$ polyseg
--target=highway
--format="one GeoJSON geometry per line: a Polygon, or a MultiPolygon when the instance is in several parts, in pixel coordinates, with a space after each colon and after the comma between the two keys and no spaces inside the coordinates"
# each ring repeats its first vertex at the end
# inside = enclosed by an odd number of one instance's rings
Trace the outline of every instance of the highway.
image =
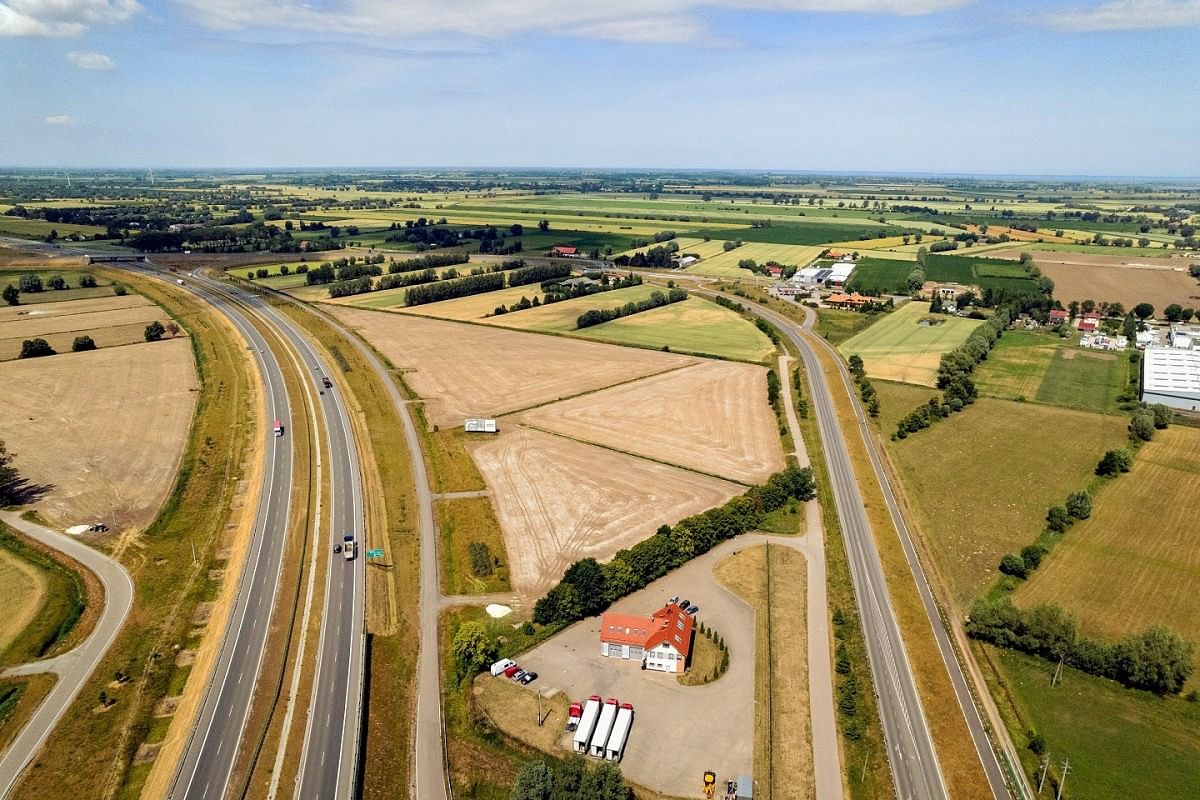
{"type": "Polygon", "coordinates": [[[0,518],[10,527],[72,558],[97,575],[104,589],[104,605],[94,629],[80,645],[59,656],[15,667],[4,672],[5,676],[27,675],[51,672],[57,677],[55,684],[7,749],[0,756],[0,798],[7,797],[24,770],[33,760],[62,715],[74,700],[120,631],[132,607],[134,588],[127,572],[116,560],[70,536],[28,521],[13,512],[0,512],[0,518]]]}
{"type": "Polygon", "coordinates": [[[271,438],[252,547],[216,669],[170,794],[174,799],[207,800],[226,797],[258,679],[277,592],[292,489],[290,439],[286,433],[293,419],[281,370],[273,352],[245,315],[253,314],[292,346],[313,389],[328,441],[330,527],[326,544],[331,569],[327,570],[323,620],[317,654],[317,674],[309,704],[296,798],[350,798],[355,792],[362,708],[364,664],[364,597],[363,502],[357,452],[346,407],[337,390],[324,388],[320,379],[331,372],[304,335],[282,314],[253,294],[243,293],[217,280],[189,275],[184,284],[228,316],[250,341],[267,388],[269,418],[282,420],[286,435],[271,438]],[[356,558],[348,562],[332,551],[346,532],[352,533],[358,546],[356,558]]]}

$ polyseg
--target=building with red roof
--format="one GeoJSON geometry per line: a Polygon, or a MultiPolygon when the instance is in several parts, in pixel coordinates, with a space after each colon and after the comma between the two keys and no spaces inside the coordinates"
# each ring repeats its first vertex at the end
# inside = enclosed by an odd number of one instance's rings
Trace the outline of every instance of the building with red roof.
{"type": "Polygon", "coordinates": [[[1094,319],[1089,319],[1085,318],[1079,322],[1078,329],[1083,332],[1095,332],[1098,328],[1098,321],[1094,319]]]}
{"type": "Polygon", "coordinates": [[[553,256],[575,257],[578,255],[577,248],[573,246],[555,246],[551,248],[550,253],[553,256]]]}
{"type": "Polygon", "coordinates": [[[671,603],[657,610],[651,616],[606,612],[601,615],[600,630],[601,656],[641,661],[647,669],[675,673],[684,672],[690,651],[693,629],[693,618],[681,606],[671,603]]]}
{"type": "Polygon", "coordinates": [[[1054,309],[1049,312],[1049,320],[1051,324],[1060,324],[1068,320],[1068,312],[1061,309],[1054,309]]]}

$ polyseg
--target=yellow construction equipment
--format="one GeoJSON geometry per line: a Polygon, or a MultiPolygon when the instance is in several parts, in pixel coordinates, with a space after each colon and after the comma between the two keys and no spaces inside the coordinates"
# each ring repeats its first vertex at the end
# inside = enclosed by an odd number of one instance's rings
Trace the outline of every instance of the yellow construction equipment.
{"type": "Polygon", "coordinates": [[[716,774],[712,770],[704,772],[704,778],[703,789],[705,796],[710,798],[714,796],[716,785],[716,774]]]}

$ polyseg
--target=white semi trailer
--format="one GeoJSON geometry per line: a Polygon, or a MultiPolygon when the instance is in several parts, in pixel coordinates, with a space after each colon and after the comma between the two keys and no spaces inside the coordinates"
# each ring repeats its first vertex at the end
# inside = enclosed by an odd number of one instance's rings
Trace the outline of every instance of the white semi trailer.
{"type": "Polygon", "coordinates": [[[608,698],[605,702],[590,741],[589,755],[603,759],[605,750],[618,710],[618,701],[614,698],[608,698]]]}
{"type": "Polygon", "coordinates": [[[601,696],[592,696],[585,705],[581,717],[573,735],[573,746],[576,753],[587,754],[590,740],[601,709],[601,696]]]}
{"type": "Polygon", "coordinates": [[[633,708],[631,704],[623,703],[617,713],[614,724],[606,745],[604,755],[605,759],[612,761],[621,761],[631,728],[633,719],[633,708]]]}

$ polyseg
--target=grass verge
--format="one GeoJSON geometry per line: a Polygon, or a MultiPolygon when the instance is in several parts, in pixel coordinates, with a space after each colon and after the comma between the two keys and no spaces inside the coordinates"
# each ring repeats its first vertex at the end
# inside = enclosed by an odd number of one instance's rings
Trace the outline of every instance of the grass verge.
{"type": "Polygon", "coordinates": [[[439,531],[442,586],[445,594],[485,594],[510,590],[505,545],[501,529],[488,496],[438,501],[435,506],[435,519],[439,531]]]}
{"type": "Polygon", "coordinates": [[[15,665],[51,656],[69,649],[85,637],[90,625],[79,625],[91,600],[92,606],[104,596],[97,580],[74,561],[54,552],[0,524],[0,548],[33,566],[45,582],[44,600],[30,623],[23,628],[0,656],[0,664],[15,665]],[[93,578],[87,582],[85,576],[93,578]]]}

